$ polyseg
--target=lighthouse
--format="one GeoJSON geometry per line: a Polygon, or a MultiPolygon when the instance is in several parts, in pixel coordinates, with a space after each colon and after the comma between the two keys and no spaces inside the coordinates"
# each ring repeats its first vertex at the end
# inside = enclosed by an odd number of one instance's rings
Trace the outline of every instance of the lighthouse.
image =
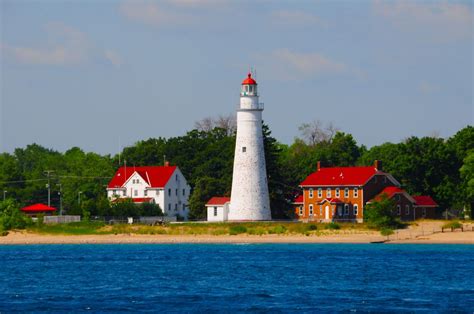
{"type": "Polygon", "coordinates": [[[250,72],[247,78],[241,83],[240,101],[240,105],[237,111],[237,131],[233,171],[231,197],[228,215],[228,220],[233,221],[246,221],[271,220],[271,216],[265,158],[262,128],[262,120],[263,104],[259,103],[257,86],[257,82],[253,79],[250,72]]]}

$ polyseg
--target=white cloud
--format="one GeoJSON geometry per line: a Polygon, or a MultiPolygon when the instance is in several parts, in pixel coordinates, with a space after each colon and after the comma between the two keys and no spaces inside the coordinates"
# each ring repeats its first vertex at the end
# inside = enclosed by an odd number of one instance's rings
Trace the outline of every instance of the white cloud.
{"type": "Polygon", "coordinates": [[[293,51],[288,48],[274,50],[268,53],[255,54],[256,63],[261,71],[278,80],[288,81],[289,80],[300,80],[314,77],[318,77],[338,75],[342,75],[364,81],[367,77],[367,73],[362,69],[348,65],[343,62],[334,59],[317,52],[312,52],[306,53],[293,51]]]}
{"type": "Polygon", "coordinates": [[[154,26],[179,25],[186,25],[195,21],[195,17],[190,15],[156,5],[157,4],[149,2],[125,1],[119,7],[119,11],[126,17],[131,20],[154,26]]]}
{"type": "Polygon", "coordinates": [[[343,63],[335,61],[318,53],[303,53],[293,52],[287,49],[279,49],[274,51],[271,56],[276,62],[288,66],[298,73],[306,75],[315,75],[323,73],[339,73],[345,71],[346,67],[343,63]]]}
{"type": "Polygon", "coordinates": [[[47,39],[43,45],[31,47],[10,45],[5,43],[0,46],[5,55],[19,63],[35,65],[54,65],[58,66],[83,64],[91,61],[92,57],[98,55],[109,60],[113,65],[117,66],[122,63],[120,56],[115,51],[107,50],[102,53],[95,48],[93,44],[88,39],[85,33],[59,22],[46,23],[44,27],[47,39]]]}
{"type": "Polygon", "coordinates": [[[327,27],[327,23],[318,17],[312,14],[303,11],[297,10],[280,10],[271,12],[271,17],[274,23],[286,26],[300,26],[317,25],[327,27]]]}
{"type": "Polygon", "coordinates": [[[456,3],[452,3],[435,1],[431,2],[399,1],[387,1],[375,0],[373,8],[376,14],[388,19],[398,27],[412,33],[425,35],[429,32],[433,38],[448,40],[468,37],[472,37],[473,33],[473,13],[471,8],[467,5],[456,3]]]}
{"type": "Polygon", "coordinates": [[[17,61],[21,63],[30,64],[55,65],[76,64],[84,62],[87,58],[88,44],[86,37],[83,33],[61,23],[49,23],[44,26],[52,43],[42,47],[28,47],[12,46],[7,44],[1,45],[6,54],[13,57],[17,61]]]}

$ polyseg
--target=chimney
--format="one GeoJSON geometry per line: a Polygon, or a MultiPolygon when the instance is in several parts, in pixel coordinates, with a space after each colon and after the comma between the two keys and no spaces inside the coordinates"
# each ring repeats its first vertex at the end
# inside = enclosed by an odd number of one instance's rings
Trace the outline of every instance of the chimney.
{"type": "Polygon", "coordinates": [[[374,169],[375,167],[378,171],[382,171],[382,161],[378,160],[375,160],[374,163],[374,169]]]}
{"type": "Polygon", "coordinates": [[[321,168],[321,162],[319,161],[317,161],[317,170],[318,172],[321,168]]]}
{"type": "Polygon", "coordinates": [[[169,167],[169,161],[165,161],[164,165],[165,167],[169,167]]]}

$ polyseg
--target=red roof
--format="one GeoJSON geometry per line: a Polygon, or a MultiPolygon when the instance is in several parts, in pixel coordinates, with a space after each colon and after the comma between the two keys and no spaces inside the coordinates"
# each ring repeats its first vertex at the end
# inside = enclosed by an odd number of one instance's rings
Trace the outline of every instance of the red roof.
{"type": "Polygon", "coordinates": [[[374,174],[385,174],[384,172],[378,171],[373,165],[368,167],[341,167],[321,168],[317,171],[309,175],[300,185],[303,186],[363,186],[374,174]]]}
{"type": "Polygon", "coordinates": [[[439,205],[429,196],[413,196],[413,197],[415,200],[417,206],[424,206],[429,207],[431,206],[436,207],[439,205]]]}
{"type": "Polygon", "coordinates": [[[114,176],[108,185],[108,188],[121,188],[130,177],[136,172],[153,188],[164,188],[167,183],[171,177],[177,166],[147,166],[145,167],[123,167],[119,168],[114,176]]]}
{"type": "Polygon", "coordinates": [[[230,201],[231,200],[230,197],[213,197],[207,202],[206,206],[211,205],[223,205],[230,201]]]}
{"type": "Polygon", "coordinates": [[[243,80],[242,85],[257,85],[257,82],[251,77],[251,73],[248,73],[248,77],[247,78],[243,80]]]}
{"type": "Polygon", "coordinates": [[[322,204],[326,202],[327,201],[332,204],[338,204],[343,203],[340,199],[336,198],[327,198],[323,200],[318,203],[318,204],[322,204]]]}
{"type": "Polygon", "coordinates": [[[410,201],[414,203],[415,203],[415,199],[404,190],[398,187],[394,186],[388,186],[381,192],[371,200],[370,199],[369,203],[371,202],[380,200],[383,194],[384,195],[385,194],[389,199],[393,197],[394,195],[398,194],[402,194],[410,201]]]}
{"type": "Polygon", "coordinates": [[[51,211],[56,211],[56,208],[50,207],[46,205],[39,203],[29,206],[28,206],[21,208],[21,211],[28,212],[34,212],[51,211]]]}
{"type": "Polygon", "coordinates": [[[395,194],[406,193],[405,190],[402,189],[398,187],[393,186],[389,186],[389,187],[384,188],[384,190],[380,193],[379,194],[376,198],[377,198],[383,194],[386,194],[388,198],[390,198],[394,196],[395,194]]]}
{"type": "Polygon", "coordinates": [[[302,204],[304,201],[303,195],[299,195],[294,199],[293,204],[302,204]]]}

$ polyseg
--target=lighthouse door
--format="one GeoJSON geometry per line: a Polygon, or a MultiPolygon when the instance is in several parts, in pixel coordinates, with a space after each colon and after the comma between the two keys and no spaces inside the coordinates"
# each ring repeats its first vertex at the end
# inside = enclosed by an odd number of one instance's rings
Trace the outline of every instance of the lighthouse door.
{"type": "Polygon", "coordinates": [[[330,219],[329,215],[330,209],[328,205],[325,207],[325,219],[328,220],[330,219]]]}

